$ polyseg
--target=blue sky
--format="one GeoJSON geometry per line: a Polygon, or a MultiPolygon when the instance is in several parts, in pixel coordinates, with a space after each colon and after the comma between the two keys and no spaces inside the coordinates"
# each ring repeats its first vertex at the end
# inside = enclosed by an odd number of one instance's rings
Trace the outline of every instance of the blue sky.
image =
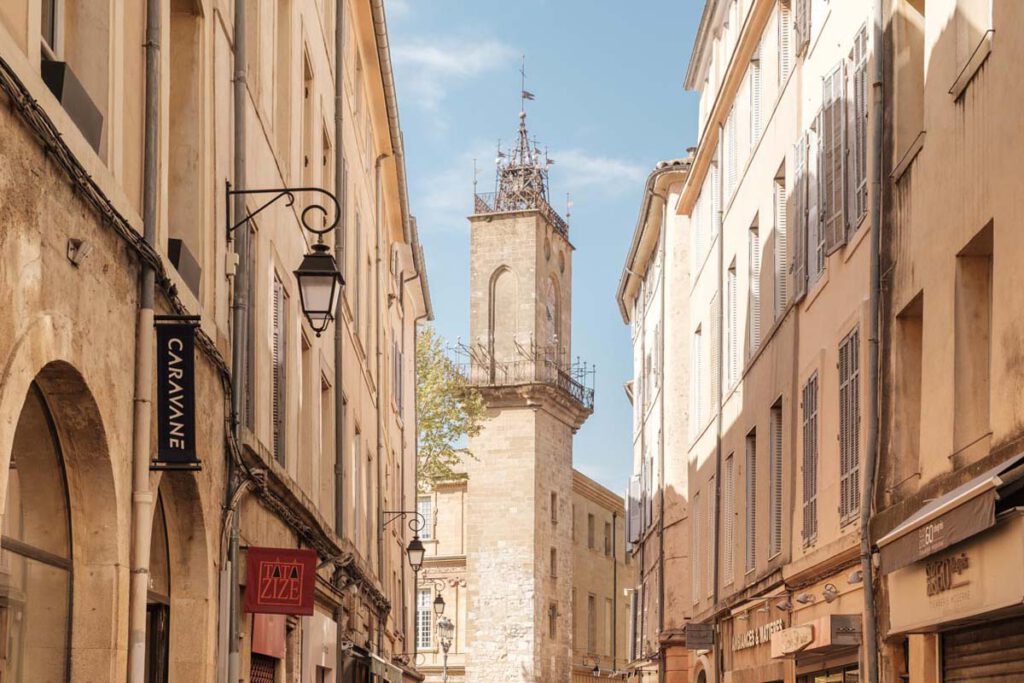
{"type": "Polygon", "coordinates": [[[521,54],[526,54],[527,87],[537,98],[527,103],[528,127],[556,161],[551,172],[551,202],[564,216],[566,191],[573,196],[570,237],[574,245],[573,353],[596,365],[596,411],[575,437],[574,466],[618,493],[624,490],[631,467],[631,412],[622,387],[633,371],[629,335],[613,299],[638,212],[644,181],[657,160],[684,156],[686,148],[696,143],[696,96],[683,90],[682,83],[702,3],[691,0],[626,2],[609,0],[389,0],[386,5],[407,159],[412,213],[416,215],[425,252],[438,332],[451,341],[468,338],[468,215],[472,206],[473,159],[477,158],[481,192],[493,189],[495,148],[499,137],[505,145],[515,135],[519,108],[521,54]]]}

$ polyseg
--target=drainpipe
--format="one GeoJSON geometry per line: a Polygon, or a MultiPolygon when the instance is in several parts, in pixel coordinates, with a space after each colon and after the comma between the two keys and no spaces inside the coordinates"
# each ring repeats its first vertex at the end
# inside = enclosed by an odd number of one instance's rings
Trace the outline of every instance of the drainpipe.
{"type": "Polygon", "coordinates": [[[659,598],[659,642],[658,647],[661,658],[659,668],[659,680],[664,682],[666,677],[665,664],[667,660],[661,646],[660,639],[665,627],[665,602],[664,561],[665,545],[664,541],[665,519],[665,436],[664,408],[665,404],[664,344],[666,323],[665,314],[666,282],[667,263],[664,249],[667,229],[668,201],[667,195],[662,195],[652,192],[654,196],[660,198],[663,203],[663,213],[659,239],[662,251],[661,255],[662,263],[659,272],[659,291],[660,323],[662,331],[662,343],[656,351],[659,355],[658,369],[661,374],[659,381],[659,432],[658,436],[660,487],[659,516],[659,554],[658,558],[659,598]]]}
{"type": "MultiPolygon", "coordinates": [[[[236,443],[240,443],[240,429],[243,398],[250,389],[245,383],[248,322],[248,281],[249,227],[245,225],[234,232],[235,252],[238,260],[235,274],[232,318],[232,427],[236,443]]],[[[246,188],[246,128],[245,123],[247,90],[246,79],[246,2],[236,0],[234,10],[234,68],[233,91],[234,157],[234,186],[240,190],[246,188]]],[[[232,496],[229,511],[230,537],[226,570],[228,574],[227,587],[229,599],[227,677],[228,683],[238,683],[240,667],[239,639],[240,605],[239,578],[239,543],[240,523],[239,496],[232,496]]],[[[232,456],[228,461],[228,482],[235,492],[240,491],[240,474],[232,456]]],[[[234,217],[247,215],[243,195],[236,195],[234,205],[234,217]]]]}
{"type": "Polygon", "coordinates": [[[867,683],[877,683],[879,675],[876,624],[875,591],[872,563],[872,546],[870,536],[870,523],[876,482],[878,437],[878,392],[877,383],[879,347],[879,303],[880,293],[879,264],[882,190],[883,94],[884,65],[882,51],[882,0],[873,0],[873,42],[875,53],[874,79],[872,84],[873,98],[873,118],[872,146],[873,152],[870,251],[870,329],[869,342],[868,403],[867,448],[860,514],[861,552],[861,568],[863,576],[865,664],[867,671],[867,683]]]}
{"type": "MultiPolygon", "coordinates": [[[[344,154],[344,88],[345,0],[335,0],[334,63],[334,94],[335,98],[334,133],[335,142],[334,151],[335,182],[334,191],[340,207],[339,223],[335,233],[335,260],[343,274],[347,265],[345,249],[347,238],[347,171],[344,154]]],[[[334,394],[335,423],[334,436],[335,456],[334,529],[338,537],[344,537],[344,492],[345,416],[343,331],[343,296],[339,296],[334,324],[334,363],[335,371],[334,394]]],[[[342,679],[346,655],[343,643],[347,638],[342,628],[343,607],[339,604],[335,614],[336,628],[336,680],[342,679]]]]}
{"type": "MultiPolygon", "coordinates": [[[[130,590],[128,678],[131,683],[143,683],[145,675],[146,638],[150,548],[152,525],[153,494],[150,488],[150,455],[153,377],[154,369],[154,320],[155,274],[152,266],[142,263],[140,305],[137,315],[133,416],[133,435],[132,552],[130,590]]],[[[143,218],[145,242],[152,247],[156,246],[158,211],[160,66],[161,4],[160,0],[147,0],[145,59],[146,63],[145,94],[143,218]]]]}

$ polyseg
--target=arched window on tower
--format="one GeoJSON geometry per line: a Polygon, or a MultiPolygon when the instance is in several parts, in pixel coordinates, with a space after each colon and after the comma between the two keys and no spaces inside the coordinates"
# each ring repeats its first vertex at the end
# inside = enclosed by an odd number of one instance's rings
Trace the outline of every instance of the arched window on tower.
{"type": "Polygon", "coordinates": [[[11,458],[0,555],[0,632],[4,636],[0,653],[0,680],[22,682],[68,680],[72,570],[69,504],[63,457],[52,418],[39,388],[34,384],[28,392],[15,433],[11,458]]]}
{"type": "Polygon", "coordinates": [[[515,359],[515,338],[518,327],[517,304],[517,283],[515,273],[506,266],[500,266],[491,277],[489,304],[489,332],[488,339],[492,381],[502,380],[496,373],[501,366],[515,359]]]}

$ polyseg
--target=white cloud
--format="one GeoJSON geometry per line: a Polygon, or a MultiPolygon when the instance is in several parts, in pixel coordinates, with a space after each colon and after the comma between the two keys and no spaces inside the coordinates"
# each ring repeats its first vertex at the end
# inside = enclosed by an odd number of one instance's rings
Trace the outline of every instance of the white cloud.
{"type": "Polygon", "coordinates": [[[409,0],[387,0],[385,5],[388,18],[393,19],[403,19],[412,13],[412,6],[409,0]]]}
{"type": "Polygon", "coordinates": [[[570,191],[582,193],[596,191],[606,194],[635,191],[639,183],[643,182],[648,172],[642,165],[625,160],[592,154],[582,149],[568,149],[560,151],[553,151],[551,157],[555,157],[559,183],[570,191]]]}
{"type": "Polygon", "coordinates": [[[436,110],[450,89],[458,84],[480,76],[503,65],[513,64],[517,53],[509,46],[496,40],[487,39],[480,41],[453,39],[427,41],[422,38],[404,43],[393,43],[392,48],[392,57],[401,75],[401,84],[407,87],[414,103],[428,110],[436,110]]]}
{"type": "Polygon", "coordinates": [[[467,216],[471,214],[473,206],[473,160],[476,159],[480,192],[493,190],[495,148],[492,144],[482,141],[477,141],[461,154],[455,155],[447,166],[439,168],[436,172],[421,172],[415,187],[413,212],[417,217],[420,230],[435,232],[462,232],[468,228],[467,216]]]}

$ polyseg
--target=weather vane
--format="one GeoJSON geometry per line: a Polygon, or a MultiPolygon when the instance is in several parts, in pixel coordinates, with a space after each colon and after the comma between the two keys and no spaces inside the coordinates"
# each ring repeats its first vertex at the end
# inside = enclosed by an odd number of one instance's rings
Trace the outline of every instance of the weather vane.
{"type": "Polygon", "coordinates": [[[535,100],[535,95],[531,92],[525,89],[525,80],[526,76],[525,67],[525,55],[523,53],[520,71],[521,77],[521,112],[525,112],[525,101],[530,100],[530,101],[535,100]]]}

